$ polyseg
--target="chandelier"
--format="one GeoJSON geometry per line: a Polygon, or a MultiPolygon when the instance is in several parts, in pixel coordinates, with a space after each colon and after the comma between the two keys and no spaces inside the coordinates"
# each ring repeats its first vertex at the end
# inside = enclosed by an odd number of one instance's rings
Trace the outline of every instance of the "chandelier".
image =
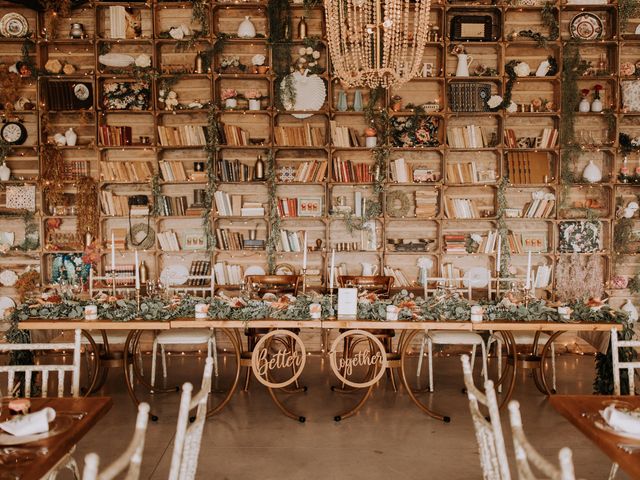
{"type": "Polygon", "coordinates": [[[424,50],[427,41],[431,0],[324,0],[329,50],[334,71],[341,81],[350,87],[365,86],[371,88],[381,87],[388,88],[406,83],[420,73],[424,50]]]}

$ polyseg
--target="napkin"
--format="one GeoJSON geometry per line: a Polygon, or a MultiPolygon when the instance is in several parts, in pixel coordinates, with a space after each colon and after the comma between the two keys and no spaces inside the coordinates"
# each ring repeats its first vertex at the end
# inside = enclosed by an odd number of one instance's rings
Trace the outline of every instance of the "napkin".
{"type": "Polygon", "coordinates": [[[618,431],[634,434],[640,434],[640,417],[634,414],[632,414],[616,409],[614,405],[610,405],[600,412],[602,416],[609,426],[618,431]]]}
{"type": "Polygon", "coordinates": [[[48,407],[39,411],[22,416],[17,416],[10,420],[0,423],[0,429],[1,429],[12,435],[21,436],[32,435],[49,431],[49,423],[55,419],[56,413],[53,408],[48,407]]]}

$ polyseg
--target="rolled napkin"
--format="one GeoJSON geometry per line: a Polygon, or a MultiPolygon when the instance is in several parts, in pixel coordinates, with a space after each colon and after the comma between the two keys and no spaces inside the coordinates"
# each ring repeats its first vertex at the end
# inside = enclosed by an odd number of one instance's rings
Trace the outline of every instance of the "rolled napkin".
{"type": "Polygon", "coordinates": [[[13,419],[0,423],[0,429],[1,429],[12,435],[19,436],[32,435],[49,431],[49,423],[55,419],[56,413],[53,408],[48,407],[38,411],[27,415],[15,417],[13,419]]]}
{"type": "Polygon", "coordinates": [[[609,426],[618,431],[633,434],[640,434],[640,418],[637,414],[629,413],[616,409],[614,405],[610,405],[600,412],[602,416],[609,426]]]}

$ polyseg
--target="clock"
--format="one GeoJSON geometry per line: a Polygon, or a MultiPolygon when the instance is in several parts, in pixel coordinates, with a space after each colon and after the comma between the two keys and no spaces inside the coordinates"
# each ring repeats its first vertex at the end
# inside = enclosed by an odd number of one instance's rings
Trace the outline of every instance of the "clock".
{"type": "Polygon", "coordinates": [[[4,124],[0,130],[0,136],[4,142],[14,145],[22,145],[26,141],[27,137],[27,131],[23,124],[19,122],[13,121],[9,121],[4,124]]]}

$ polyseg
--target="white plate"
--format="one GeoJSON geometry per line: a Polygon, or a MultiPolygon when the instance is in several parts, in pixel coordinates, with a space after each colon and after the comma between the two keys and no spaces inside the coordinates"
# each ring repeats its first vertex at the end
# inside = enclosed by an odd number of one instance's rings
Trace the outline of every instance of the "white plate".
{"type": "Polygon", "coordinates": [[[181,285],[185,284],[188,280],[189,274],[189,270],[186,266],[178,264],[166,266],[162,271],[160,277],[162,284],[166,286],[181,285]]]}
{"type": "Polygon", "coordinates": [[[19,277],[14,271],[6,269],[0,272],[0,282],[3,286],[10,287],[15,285],[19,277]]]}
{"type": "Polygon", "coordinates": [[[0,318],[6,318],[8,309],[11,309],[16,307],[16,303],[15,302],[11,297],[5,296],[0,296],[0,318]]]}
{"type": "Polygon", "coordinates": [[[0,35],[7,37],[12,37],[17,38],[26,36],[28,32],[28,21],[24,16],[16,12],[12,12],[5,15],[0,20],[0,35]]]}
{"type": "Polygon", "coordinates": [[[595,40],[601,37],[604,32],[604,27],[601,19],[597,15],[587,12],[583,12],[574,16],[571,20],[569,24],[570,33],[573,38],[583,40],[595,40]]]}
{"type": "Polygon", "coordinates": [[[11,435],[5,432],[0,433],[0,446],[8,446],[19,445],[37,441],[55,436],[66,431],[73,425],[74,417],[70,415],[59,414],[49,425],[49,431],[38,434],[18,436],[11,435]]]}
{"type": "Polygon", "coordinates": [[[608,425],[603,419],[603,421],[595,420],[594,423],[596,427],[602,430],[615,435],[626,438],[636,440],[640,440],[640,434],[634,433],[630,433],[622,431],[617,430],[608,425]]]}
{"type": "Polygon", "coordinates": [[[266,273],[263,267],[262,267],[258,265],[254,265],[246,268],[244,272],[244,276],[253,275],[265,275],[266,273]]]}
{"type": "Polygon", "coordinates": [[[127,67],[135,63],[134,57],[126,54],[118,53],[108,53],[99,56],[99,62],[104,65],[110,67],[127,67]]]}
{"type": "Polygon", "coordinates": [[[490,278],[490,274],[489,270],[484,267],[471,267],[465,274],[463,282],[466,288],[470,286],[473,288],[483,288],[487,286],[489,282],[490,278]]]}
{"type": "MultiPolygon", "coordinates": [[[[327,93],[324,81],[316,75],[304,75],[299,72],[294,72],[288,76],[292,78],[293,88],[296,93],[294,103],[288,99],[282,103],[286,110],[290,110],[305,111],[305,110],[316,111],[322,108],[325,102],[327,93]]],[[[311,117],[313,113],[305,114],[296,113],[291,115],[300,119],[311,117]]],[[[285,92],[286,81],[281,82],[281,91],[285,92]]]]}

